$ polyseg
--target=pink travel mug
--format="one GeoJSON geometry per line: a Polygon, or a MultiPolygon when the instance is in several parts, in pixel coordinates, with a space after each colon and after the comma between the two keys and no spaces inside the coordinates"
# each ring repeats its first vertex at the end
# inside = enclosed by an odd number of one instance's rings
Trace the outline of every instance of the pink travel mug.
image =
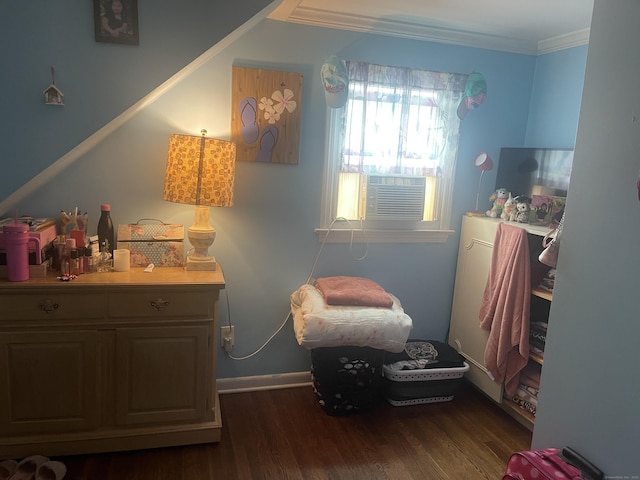
{"type": "Polygon", "coordinates": [[[28,232],[29,226],[26,224],[8,224],[3,226],[3,233],[5,241],[5,246],[7,269],[7,277],[9,281],[24,281],[29,280],[29,266],[28,247],[29,237],[28,232]]]}

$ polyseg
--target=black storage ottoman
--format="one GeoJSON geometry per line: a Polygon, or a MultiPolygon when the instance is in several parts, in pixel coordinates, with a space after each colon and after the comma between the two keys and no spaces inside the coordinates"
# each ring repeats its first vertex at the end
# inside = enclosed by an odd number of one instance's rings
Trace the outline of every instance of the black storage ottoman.
{"type": "Polygon", "coordinates": [[[383,399],[382,390],[384,381],[382,372],[384,361],[385,351],[368,347],[346,346],[339,347],[327,347],[317,348],[310,351],[312,365],[311,369],[313,386],[318,402],[327,414],[333,416],[349,415],[369,411],[383,399]]]}
{"type": "Polygon", "coordinates": [[[397,354],[388,353],[384,362],[383,371],[385,380],[384,395],[391,405],[400,406],[452,401],[456,391],[463,380],[464,373],[469,370],[469,365],[465,362],[463,357],[450,346],[440,342],[429,340],[417,340],[409,339],[406,344],[404,352],[397,354]]]}

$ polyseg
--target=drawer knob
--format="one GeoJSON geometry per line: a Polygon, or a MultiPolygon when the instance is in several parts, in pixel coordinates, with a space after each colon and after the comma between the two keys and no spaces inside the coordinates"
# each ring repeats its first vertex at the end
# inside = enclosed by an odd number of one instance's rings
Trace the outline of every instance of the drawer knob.
{"type": "Polygon", "coordinates": [[[44,312],[48,314],[53,312],[57,310],[59,306],[59,305],[51,300],[44,300],[40,305],[40,309],[44,312]]]}
{"type": "Polygon", "coordinates": [[[165,309],[169,306],[170,302],[169,300],[161,299],[163,298],[158,298],[158,299],[150,301],[150,305],[158,311],[161,311],[165,309]]]}

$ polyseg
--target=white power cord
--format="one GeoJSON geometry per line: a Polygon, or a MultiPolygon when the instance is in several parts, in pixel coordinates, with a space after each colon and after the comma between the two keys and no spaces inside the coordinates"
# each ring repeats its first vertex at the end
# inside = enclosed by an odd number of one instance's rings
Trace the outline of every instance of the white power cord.
{"type": "MultiPolygon", "coordinates": [[[[353,257],[352,252],[354,236],[354,229],[350,221],[342,217],[337,217],[330,225],[326,235],[323,239],[320,246],[314,261],[309,275],[305,283],[310,283],[313,277],[314,272],[321,253],[336,221],[341,220],[346,221],[350,227],[351,233],[349,252],[354,260],[359,261],[364,260],[368,253],[368,243],[364,227],[360,219],[362,232],[365,237],[365,253],[360,257],[353,257]]],[[[291,316],[291,312],[289,311],[283,322],[273,334],[255,351],[247,355],[240,357],[235,357],[225,347],[225,352],[228,357],[233,360],[245,360],[254,356],[264,349],[278,334],[285,326],[288,320],[291,316]]],[[[226,288],[224,291],[227,305],[227,318],[229,327],[233,326],[231,323],[230,304],[226,288]]]]}

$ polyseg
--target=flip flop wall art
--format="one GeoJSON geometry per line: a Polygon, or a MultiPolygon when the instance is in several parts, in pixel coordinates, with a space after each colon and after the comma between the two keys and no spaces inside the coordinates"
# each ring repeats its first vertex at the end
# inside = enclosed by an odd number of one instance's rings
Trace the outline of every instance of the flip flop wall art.
{"type": "Polygon", "coordinates": [[[300,73],[248,68],[233,66],[232,71],[232,91],[231,140],[236,143],[236,160],[241,161],[293,164],[298,164],[303,77],[300,73]]]}

